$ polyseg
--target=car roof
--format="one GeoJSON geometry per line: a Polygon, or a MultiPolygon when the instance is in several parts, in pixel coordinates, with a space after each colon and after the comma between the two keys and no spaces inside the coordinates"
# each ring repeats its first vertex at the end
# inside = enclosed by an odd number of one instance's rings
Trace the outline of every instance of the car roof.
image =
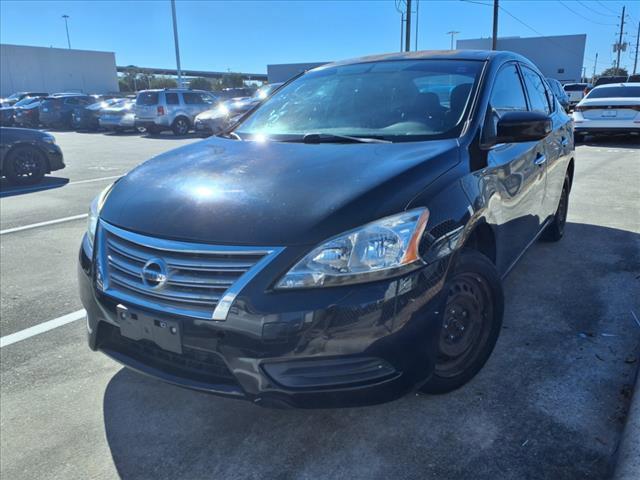
{"type": "Polygon", "coordinates": [[[149,89],[141,90],[137,93],[154,92],[190,92],[207,93],[211,93],[211,92],[204,90],[199,89],[179,88],[163,88],[159,89],[149,89]]]}
{"type": "Polygon", "coordinates": [[[486,61],[496,59],[509,59],[523,61],[527,63],[532,63],[524,57],[513,52],[507,51],[473,50],[422,50],[424,51],[402,52],[374,55],[355,58],[329,63],[315,68],[312,70],[320,70],[337,66],[341,66],[354,64],[402,60],[465,60],[486,61]]]}
{"type": "Polygon", "coordinates": [[[602,89],[618,87],[631,87],[631,86],[635,87],[640,86],[640,82],[622,82],[620,83],[616,83],[604,84],[594,87],[594,91],[596,89],[602,89]]]}

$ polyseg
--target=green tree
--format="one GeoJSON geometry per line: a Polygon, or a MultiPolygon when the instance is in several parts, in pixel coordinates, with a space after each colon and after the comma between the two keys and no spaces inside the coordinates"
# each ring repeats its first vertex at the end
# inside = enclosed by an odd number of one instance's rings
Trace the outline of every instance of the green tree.
{"type": "Polygon", "coordinates": [[[193,79],[189,82],[189,87],[193,89],[208,90],[212,90],[212,83],[210,79],[202,77],[198,77],[193,79]]]}
{"type": "Polygon", "coordinates": [[[150,88],[158,89],[163,88],[177,88],[177,82],[175,79],[167,77],[153,77],[149,80],[150,88]]]}
{"type": "Polygon", "coordinates": [[[241,75],[238,73],[228,72],[230,73],[225,74],[220,81],[220,88],[235,88],[244,87],[244,81],[241,75]]]}
{"type": "Polygon", "coordinates": [[[625,68],[621,68],[611,67],[606,69],[599,75],[602,76],[628,76],[628,72],[625,68]]]}

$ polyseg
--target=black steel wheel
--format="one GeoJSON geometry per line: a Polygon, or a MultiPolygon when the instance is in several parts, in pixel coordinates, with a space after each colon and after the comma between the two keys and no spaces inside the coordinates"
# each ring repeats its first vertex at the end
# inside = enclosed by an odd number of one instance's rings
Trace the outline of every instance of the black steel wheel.
{"type": "Polygon", "coordinates": [[[183,136],[187,134],[189,130],[190,126],[188,119],[184,117],[177,117],[173,123],[172,128],[174,135],[179,136],[183,136]]]}
{"type": "Polygon", "coordinates": [[[485,363],[493,350],[501,329],[504,303],[501,282],[495,266],[488,258],[476,251],[465,250],[459,254],[445,287],[447,296],[444,310],[442,314],[442,326],[437,345],[437,356],[433,374],[429,381],[422,387],[422,391],[429,393],[446,393],[461,387],[475,376],[485,363]]]}
{"type": "Polygon", "coordinates": [[[10,151],[5,161],[5,175],[10,183],[18,185],[25,185],[38,183],[45,175],[47,168],[47,162],[42,152],[36,148],[31,146],[19,146],[10,151]]]}
{"type": "Polygon", "coordinates": [[[552,242],[559,241],[563,236],[567,218],[569,198],[570,186],[570,180],[568,176],[565,179],[558,207],[551,223],[546,228],[541,237],[542,240],[552,242]]]}

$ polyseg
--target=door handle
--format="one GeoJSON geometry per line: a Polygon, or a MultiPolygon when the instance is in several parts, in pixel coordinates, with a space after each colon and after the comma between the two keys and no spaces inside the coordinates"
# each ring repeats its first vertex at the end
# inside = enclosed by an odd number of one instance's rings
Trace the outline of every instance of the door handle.
{"type": "Polygon", "coordinates": [[[535,162],[534,163],[539,166],[541,166],[545,164],[547,160],[545,155],[540,153],[539,152],[536,156],[535,162]]]}

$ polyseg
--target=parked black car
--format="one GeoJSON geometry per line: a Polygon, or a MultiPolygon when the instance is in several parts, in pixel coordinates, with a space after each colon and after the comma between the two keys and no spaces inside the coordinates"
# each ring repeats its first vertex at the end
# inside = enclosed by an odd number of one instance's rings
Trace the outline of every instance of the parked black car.
{"type": "Polygon", "coordinates": [[[5,176],[10,183],[22,185],[27,184],[33,184],[41,181],[45,174],[65,167],[62,151],[55,142],[55,138],[50,134],[40,131],[21,128],[14,128],[0,127],[0,175],[5,176]]]}
{"type": "Polygon", "coordinates": [[[113,98],[105,99],[97,97],[93,97],[97,100],[95,103],[88,105],[77,107],[73,109],[71,120],[71,127],[76,130],[87,130],[94,131],[99,129],[99,118],[103,109],[122,104],[128,99],[122,98],[113,98]]]}
{"type": "Polygon", "coordinates": [[[270,96],[276,90],[284,83],[272,83],[261,87],[250,97],[228,100],[218,103],[214,108],[205,111],[199,114],[195,117],[194,125],[196,132],[210,135],[218,132],[229,126],[243,115],[270,96]]]}
{"type": "Polygon", "coordinates": [[[32,91],[34,92],[17,92],[13,94],[8,97],[0,99],[0,105],[4,107],[7,106],[11,106],[18,102],[26,97],[44,97],[49,94],[45,92],[38,92],[32,91]]]}
{"type": "Polygon", "coordinates": [[[504,306],[501,280],[538,236],[554,241],[562,238],[574,169],[573,123],[550,92],[534,64],[511,52],[453,51],[382,55],[335,63],[313,69],[279,89],[229,133],[171,151],[142,164],[108,188],[93,202],[79,260],[80,294],[88,315],[89,345],[136,370],[179,385],[270,406],[326,407],[370,404],[394,399],[416,388],[429,392],[448,392],[468,382],[486,362],[500,333],[504,306]]]}
{"type": "Polygon", "coordinates": [[[39,109],[43,97],[37,99],[38,100],[16,109],[14,115],[14,124],[19,127],[32,128],[36,128],[40,125],[39,116],[39,109]]]}
{"type": "Polygon", "coordinates": [[[39,105],[40,99],[43,97],[26,97],[21,100],[15,103],[13,106],[0,108],[0,126],[10,126],[14,125],[16,113],[22,108],[28,107],[32,108],[35,106],[39,105]]]}
{"type": "Polygon", "coordinates": [[[46,97],[42,101],[39,108],[39,120],[42,125],[48,128],[71,128],[72,124],[72,112],[78,107],[91,105],[99,101],[96,97],[89,95],[74,93],[62,93],[46,97]]]}

